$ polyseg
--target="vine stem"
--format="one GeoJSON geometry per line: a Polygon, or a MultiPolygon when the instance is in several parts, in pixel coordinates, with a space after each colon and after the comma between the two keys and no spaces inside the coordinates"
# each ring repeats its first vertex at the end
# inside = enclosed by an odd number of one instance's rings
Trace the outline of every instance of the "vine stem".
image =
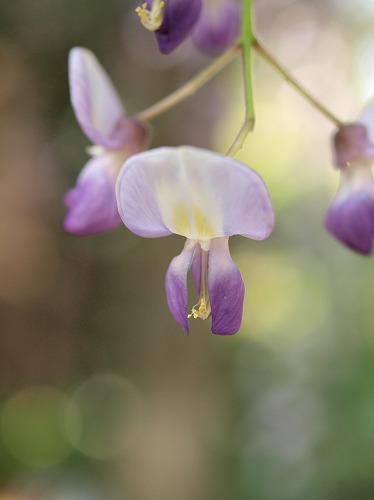
{"type": "Polygon", "coordinates": [[[232,61],[236,58],[241,51],[241,46],[237,45],[232,48],[216,59],[215,61],[178,89],[163,99],[146,109],[136,114],[135,117],[141,121],[149,121],[164,113],[195,93],[232,61]]]}
{"type": "Polygon", "coordinates": [[[341,127],[344,123],[315,98],[300,84],[289,73],[269,52],[255,36],[253,30],[253,17],[252,0],[242,0],[241,31],[241,37],[238,44],[224,53],[208,66],[175,91],[155,104],[136,114],[135,118],[141,121],[150,121],[167,111],[194,94],[214,77],[241,53],[242,57],[245,101],[245,116],[242,126],[226,154],[233,158],[242,147],[248,135],[254,128],[255,120],[252,75],[252,49],[256,50],[259,55],[269,64],[301,95],[314,107],[337,126],[341,127]]]}
{"type": "Polygon", "coordinates": [[[252,46],[266,62],[268,62],[277,72],[281,74],[286,81],[299,93],[314,107],[320,111],[323,115],[339,127],[343,126],[343,122],[340,120],[321,103],[316,99],[301,85],[296,81],[284,67],[280,65],[276,59],[272,56],[256,38],[253,38],[252,46]]]}
{"type": "Polygon", "coordinates": [[[252,47],[254,39],[253,28],[253,15],[252,0],[242,0],[241,11],[241,32],[240,45],[242,49],[243,81],[244,79],[245,109],[245,114],[244,121],[237,135],[226,154],[231,157],[234,157],[243,146],[245,140],[250,132],[253,131],[255,123],[255,116],[253,90],[252,73],[252,47]]]}

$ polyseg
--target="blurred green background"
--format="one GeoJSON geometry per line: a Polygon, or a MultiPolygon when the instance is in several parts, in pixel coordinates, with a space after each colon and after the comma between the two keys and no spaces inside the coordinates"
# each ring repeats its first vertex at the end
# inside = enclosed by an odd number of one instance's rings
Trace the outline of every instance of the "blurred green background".
{"type": "MultiPolygon", "coordinates": [[[[330,138],[334,128],[262,61],[254,56],[257,124],[239,157],[264,176],[276,210],[277,227],[269,241],[256,242],[237,237],[231,239],[232,256],[242,272],[247,289],[243,324],[239,334],[225,339],[211,335],[209,322],[192,321],[190,337],[184,334],[168,312],[164,291],[164,275],[171,258],[181,251],[183,240],[178,237],[142,240],[122,227],[110,234],[86,238],[73,238],[62,231],[62,195],[72,186],[86,159],[87,141],[77,125],[68,99],[67,54],[74,45],[86,46],[95,52],[121,91],[129,114],[137,112],[173,91],[208,62],[187,42],[169,57],[158,55],[153,36],[141,28],[134,12],[136,0],[2,0],[0,8],[0,500],[346,500],[374,498],[374,267],[371,258],[360,257],[341,247],[323,231],[323,217],[339,181],[331,166],[330,138]]],[[[374,2],[370,0],[258,0],[255,6],[257,31],[264,44],[309,90],[343,120],[354,120],[374,88],[374,2]]],[[[226,152],[238,129],[244,114],[240,64],[238,60],[195,96],[153,122],[153,146],[191,144],[226,152]]]]}

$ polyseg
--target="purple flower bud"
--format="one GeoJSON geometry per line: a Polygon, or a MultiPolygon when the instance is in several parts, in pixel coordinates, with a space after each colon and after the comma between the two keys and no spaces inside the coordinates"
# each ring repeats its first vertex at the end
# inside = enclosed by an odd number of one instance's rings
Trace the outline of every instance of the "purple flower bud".
{"type": "Polygon", "coordinates": [[[136,10],[144,27],[149,30],[155,32],[156,37],[160,52],[164,54],[169,54],[188,37],[196,23],[200,14],[202,4],[202,0],[147,0],[142,6],[137,8],[136,10]]]}
{"type": "Polygon", "coordinates": [[[216,0],[212,1],[206,1],[203,5],[202,12],[192,34],[192,38],[195,44],[198,48],[202,52],[210,56],[216,56],[228,49],[229,47],[234,45],[239,35],[240,29],[240,3],[236,0],[216,0]]]}
{"type": "Polygon", "coordinates": [[[341,171],[341,178],[339,188],[336,196],[329,208],[325,220],[325,226],[330,233],[349,248],[355,251],[363,254],[367,254],[371,253],[374,234],[374,182],[371,170],[370,164],[355,163],[345,167],[341,171]]]}

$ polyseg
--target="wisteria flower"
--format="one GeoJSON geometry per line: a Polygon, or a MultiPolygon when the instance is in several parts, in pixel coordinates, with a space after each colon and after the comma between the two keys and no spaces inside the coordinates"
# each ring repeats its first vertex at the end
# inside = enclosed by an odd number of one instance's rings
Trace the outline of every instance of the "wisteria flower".
{"type": "Polygon", "coordinates": [[[136,11],[140,18],[142,25],[147,29],[155,33],[160,52],[167,54],[171,52],[189,36],[199,17],[203,0],[146,0],[136,11]]]}
{"type": "Polygon", "coordinates": [[[341,127],[334,137],[334,145],[335,165],[340,171],[340,183],[337,193],[326,214],[325,225],[328,231],[335,237],[352,250],[364,254],[371,254],[374,234],[374,182],[371,167],[374,157],[374,146],[371,142],[368,134],[368,130],[364,124],[366,119],[364,114],[361,123],[348,124],[341,127]]]}
{"type": "Polygon", "coordinates": [[[203,6],[201,14],[192,32],[192,39],[199,50],[204,53],[210,56],[216,56],[223,52],[235,44],[240,32],[240,4],[239,0],[203,0],[203,6]]]}
{"type": "Polygon", "coordinates": [[[166,291],[169,308],[176,321],[188,332],[189,328],[188,318],[212,318],[212,333],[228,336],[237,332],[241,323],[245,288],[239,271],[229,255],[228,237],[237,234],[257,240],[266,239],[273,230],[274,214],[266,186],[258,174],[242,163],[210,151],[185,146],[177,148],[160,148],[136,155],[127,160],[118,177],[117,184],[117,196],[120,215],[127,228],[139,236],[152,238],[166,236],[174,233],[187,238],[182,253],[172,260],[166,274],[166,291]],[[187,316],[188,293],[187,288],[187,274],[191,267],[195,286],[201,298],[187,316]]]}
{"type": "Polygon", "coordinates": [[[124,162],[130,155],[142,151],[146,148],[149,134],[146,126],[133,118],[126,116],[120,98],[109,77],[92,52],[84,48],[76,47],[71,50],[69,57],[69,75],[71,102],[78,122],[86,136],[91,140],[94,146],[88,149],[92,157],[83,168],[77,180],[76,186],[67,192],[64,199],[68,212],[64,220],[64,228],[70,233],[76,235],[88,235],[112,230],[119,225],[121,221],[118,212],[115,194],[115,183],[117,175],[124,162]]]}

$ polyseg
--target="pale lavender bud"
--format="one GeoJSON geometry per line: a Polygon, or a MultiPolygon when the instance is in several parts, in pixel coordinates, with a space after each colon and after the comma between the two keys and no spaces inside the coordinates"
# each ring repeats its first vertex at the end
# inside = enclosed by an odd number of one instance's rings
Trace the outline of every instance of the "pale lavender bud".
{"type": "Polygon", "coordinates": [[[353,123],[351,124],[343,125],[335,135],[333,139],[334,153],[334,163],[338,168],[342,168],[348,164],[367,159],[374,158],[374,146],[370,142],[367,128],[363,125],[358,123],[353,123]]]}
{"type": "Polygon", "coordinates": [[[192,38],[195,44],[198,48],[202,52],[210,56],[216,56],[228,49],[229,47],[234,45],[239,36],[240,28],[240,3],[236,0],[205,0],[201,14],[192,34],[192,38]]]}

